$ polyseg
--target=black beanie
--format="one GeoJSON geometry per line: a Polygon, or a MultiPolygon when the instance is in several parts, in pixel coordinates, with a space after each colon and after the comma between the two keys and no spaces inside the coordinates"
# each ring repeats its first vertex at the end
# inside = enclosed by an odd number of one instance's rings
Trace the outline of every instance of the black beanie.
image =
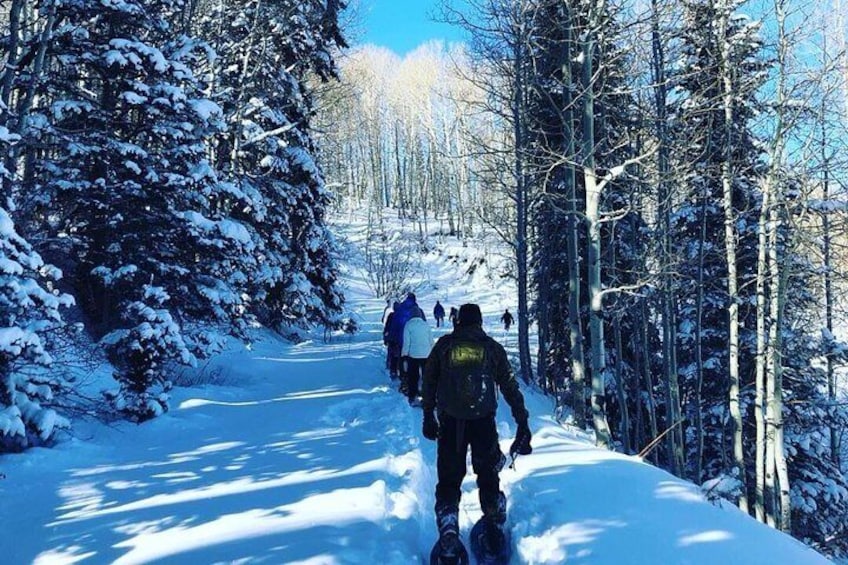
{"type": "Polygon", "coordinates": [[[482,316],[480,308],[477,304],[470,303],[464,304],[460,307],[458,315],[458,325],[467,326],[482,325],[482,316]]]}

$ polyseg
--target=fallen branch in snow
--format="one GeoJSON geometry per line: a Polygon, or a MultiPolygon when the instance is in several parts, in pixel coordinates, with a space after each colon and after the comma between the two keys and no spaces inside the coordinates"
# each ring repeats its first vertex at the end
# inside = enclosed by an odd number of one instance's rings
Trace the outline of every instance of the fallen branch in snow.
{"type": "Polygon", "coordinates": [[[668,428],[648,444],[643,450],[639,452],[638,457],[642,458],[646,457],[661,440],[671,431],[683,423],[684,419],[680,419],[674,424],[668,428]]]}

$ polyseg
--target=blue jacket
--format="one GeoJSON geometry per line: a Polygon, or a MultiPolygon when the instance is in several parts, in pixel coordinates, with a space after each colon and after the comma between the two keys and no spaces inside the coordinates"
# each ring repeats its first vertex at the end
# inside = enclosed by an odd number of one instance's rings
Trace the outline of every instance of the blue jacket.
{"type": "Polygon", "coordinates": [[[390,343],[395,343],[399,345],[403,343],[403,332],[407,321],[417,314],[422,312],[415,301],[408,297],[403,302],[399,304],[395,311],[390,324],[388,339],[390,343]]]}

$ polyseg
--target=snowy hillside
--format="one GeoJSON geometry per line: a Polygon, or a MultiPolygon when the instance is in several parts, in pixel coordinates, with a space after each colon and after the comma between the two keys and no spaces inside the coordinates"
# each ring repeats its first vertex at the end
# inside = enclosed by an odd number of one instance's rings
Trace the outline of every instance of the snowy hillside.
{"type": "MultiPolygon", "coordinates": [[[[434,541],[435,444],[420,437],[421,414],[391,388],[384,366],[381,326],[384,302],[370,297],[360,270],[347,272],[349,306],[363,330],[354,337],[335,336],[329,344],[318,338],[294,346],[262,333],[250,348],[234,347],[210,367],[226,385],[177,390],[170,413],[143,425],[87,426],[61,446],[1,458],[0,554],[4,563],[218,563],[403,564],[421,562],[434,541]]],[[[704,500],[698,488],[638,460],[595,448],[587,436],[557,424],[549,399],[525,389],[535,452],[502,472],[517,560],[522,563],[661,564],[686,563],[827,564],[827,560],[788,536],[772,530],[732,509],[721,509],[704,500]]],[[[458,279],[457,272],[469,267],[435,253],[425,256],[418,300],[429,314],[437,298],[449,306],[472,300],[482,303],[486,330],[514,346],[514,335],[505,336],[495,322],[505,306],[511,308],[509,288],[487,280],[480,270],[458,279]]],[[[473,475],[465,481],[460,518],[464,533],[480,515],[473,475]]],[[[498,413],[502,448],[507,450],[515,429],[505,405],[498,413]]]]}

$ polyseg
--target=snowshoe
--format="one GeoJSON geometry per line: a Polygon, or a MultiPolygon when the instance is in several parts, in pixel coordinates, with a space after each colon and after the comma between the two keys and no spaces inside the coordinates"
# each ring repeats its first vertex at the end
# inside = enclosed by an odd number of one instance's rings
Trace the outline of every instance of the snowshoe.
{"type": "Polygon", "coordinates": [[[441,537],[434,545],[431,551],[430,558],[430,565],[469,565],[469,555],[464,545],[461,541],[458,536],[450,534],[441,537]]]}
{"type": "Polygon", "coordinates": [[[470,547],[476,561],[480,565],[507,565],[510,561],[512,552],[510,536],[505,528],[484,516],[473,527],[470,534],[470,547]]]}

